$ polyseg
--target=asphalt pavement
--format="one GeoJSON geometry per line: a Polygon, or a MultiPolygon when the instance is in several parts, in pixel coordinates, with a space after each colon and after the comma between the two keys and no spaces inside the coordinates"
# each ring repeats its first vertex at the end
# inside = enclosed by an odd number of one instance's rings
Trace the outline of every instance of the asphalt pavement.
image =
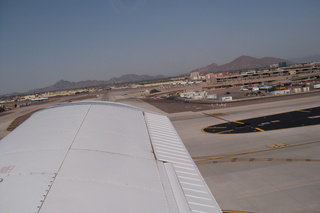
{"type": "Polygon", "coordinates": [[[202,129],[205,133],[224,134],[236,134],[243,133],[260,132],[298,127],[302,127],[320,124],[320,107],[311,108],[301,109],[284,113],[269,115],[241,120],[235,121],[229,121],[225,119],[219,117],[219,115],[207,114],[209,116],[225,121],[225,123],[214,125],[209,126],[202,129]]]}

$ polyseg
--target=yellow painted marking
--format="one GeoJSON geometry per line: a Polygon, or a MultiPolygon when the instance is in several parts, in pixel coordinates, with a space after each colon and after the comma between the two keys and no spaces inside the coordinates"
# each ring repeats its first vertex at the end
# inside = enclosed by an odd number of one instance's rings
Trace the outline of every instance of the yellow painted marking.
{"type": "Polygon", "coordinates": [[[277,144],[265,145],[268,147],[274,149],[278,148],[282,148],[288,146],[288,145],[283,143],[279,143],[277,144]]]}
{"type": "Polygon", "coordinates": [[[264,130],[259,128],[255,128],[255,129],[260,131],[262,132],[266,131],[264,130]]]}
{"type": "Polygon", "coordinates": [[[114,97],[115,102],[118,102],[114,95],[112,93],[113,99],[114,97]]]}
{"type": "Polygon", "coordinates": [[[223,131],[215,133],[213,134],[222,134],[220,133],[235,131],[233,130],[225,130],[227,131],[223,131]]]}
{"type": "Polygon", "coordinates": [[[242,122],[236,121],[232,121],[232,122],[240,124],[245,124],[242,122]]]}
{"type": "Polygon", "coordinates": [[[310,113],[312,111],[302,110],[296,110],[299,112],[303,112],[310,113]]]}
{"type": "MultiPolygon", "coordinates": [[[[193,157],[193,158],[196,163],[201,162],[224,159],[237,156],[252,154],[265,152],[274,151],[278,149],[262,149],[264,150],[260,150],[248,152],[239,153],[229,154],[216,155],[208,156],[193,157]]],[[[277,144],[284,144],[281,146],[276,147],[278,148],[291,148],[299,146],[308,145],[313,144],[320,143],[320,141],[313,141],[315,142],[310,142],[298,144],[292,145],[288,145],[281,143],[277,144]]]]}
{"type": "Polygon", "coordinates": [[[203,129],[215,129],[224,128],[228,128],[226,127],[207,127],[203,129]]]}
{"type": "Polygon", "coordinates": [[[210,115],[213,115],[217,117],[229,116],[227,114],[219,113],[213,113],[210,115]]]}

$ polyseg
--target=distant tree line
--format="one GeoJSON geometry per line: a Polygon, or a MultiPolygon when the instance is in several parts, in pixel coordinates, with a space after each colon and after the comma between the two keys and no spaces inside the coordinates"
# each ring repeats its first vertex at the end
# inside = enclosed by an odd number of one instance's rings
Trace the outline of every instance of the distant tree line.
{"type": "Polygon", "coordinates": [[[156,89],[152,89],[151,91],[150,89],[150,94],[160,92],[160,91],[156,89]]]}

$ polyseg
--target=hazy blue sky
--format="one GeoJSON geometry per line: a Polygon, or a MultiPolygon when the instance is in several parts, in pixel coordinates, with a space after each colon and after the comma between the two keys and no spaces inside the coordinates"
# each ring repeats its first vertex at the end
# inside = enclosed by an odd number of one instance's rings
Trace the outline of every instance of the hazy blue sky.
{"type": "Polygon", "coordinates": [[[0,94],[15,92],[25,92],[32,89],[48,86],[62,79],[71,81],[90,80],[106,80],[126,74],[146,74],[153,75],[160,74],[171,76],[188,72],[194,69],[214,63],[220,65],[231,61],[241,55],[260,57],[270,56],[284,58],[301,57],[320,53],[320,0],[314,0],[208,0],[49,0],[0,0],[0,94]]]}

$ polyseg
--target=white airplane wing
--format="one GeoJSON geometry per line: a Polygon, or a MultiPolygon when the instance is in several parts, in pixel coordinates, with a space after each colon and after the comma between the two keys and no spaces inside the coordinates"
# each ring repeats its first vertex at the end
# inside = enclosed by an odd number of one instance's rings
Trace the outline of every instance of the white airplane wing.
{"type": "Polygon", "coordinates": [[[205,182],[169,119],[165,116],[127,105],[109,102],[78,102],[54,106],[37,112],[11,133],[0,141],[0,212],[13,213],[58,213],[119,212],[151,212],[155,213],[174,212],[216,213],[221,211],[205,182]]]}

